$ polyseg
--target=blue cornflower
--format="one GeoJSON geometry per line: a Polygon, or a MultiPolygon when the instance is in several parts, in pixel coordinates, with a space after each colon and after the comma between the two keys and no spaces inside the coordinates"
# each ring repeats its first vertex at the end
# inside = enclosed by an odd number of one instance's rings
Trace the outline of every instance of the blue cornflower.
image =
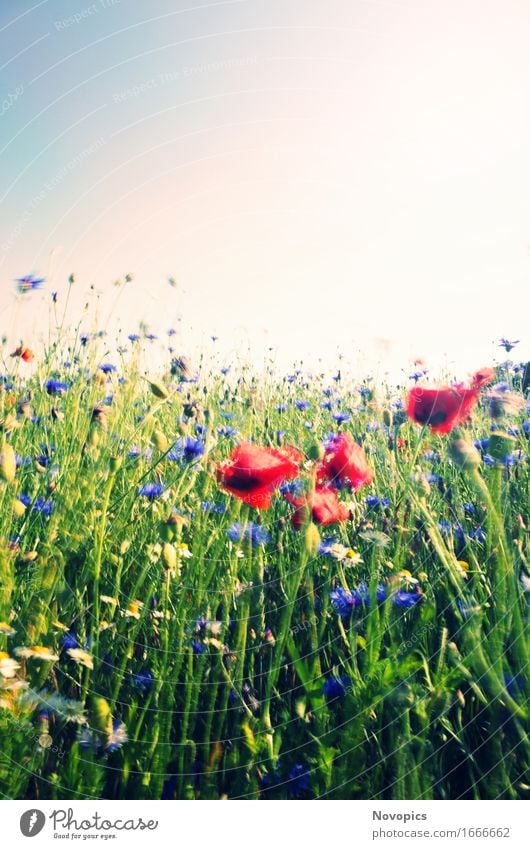
{"type": "Polygon", "coordinates": [[[482,527],[478,527],[468,533],[468,539],[476,541],[480,543],[484,543],[487,539],[487,535],[485,531],[482,527]]]}
{"type": "Polygon", "coordinates": [[[504,350],[508,353],[518,344],[520,340],[513,340],[511,341],[504,337],[499,340],[499,346],[504,348],[504,350]]]}
{"type": "Polygon", "coordinates": [[[137,673],[132,674],[131,679],[131,684],[133,688],[143,693],[147,693],[151,688],[154,681],[154,675],[149,669],[145,669],[137,673]]]}
{"type": "Polygon", "coordinates": [[[322,402],[320,405],[321,408],[328,411],[331,411],[333,407],[333,402],[328,400],[329,401],[322,402]]]}
{"type": "Polygon", "coordinates": [[[279,412],[286,412],[288,408],[288,405],[286,404],[279,404],[275,406],[275,409],[279,412]]]}
{"type": "Polygon", "coordinates": [[[280,486],[279,490],[282,495],[290,495],[296,498],[302,497],[306,492],[307,486],[305,481],[299,477],[291,481],[287,481],[280,486]]]}
{"type": "Polygon", "coordinates": [[[117,367],[115,365],[108,363],[104,363],[99,366],[99,370],[105,374],[110,374],[117,371],[117,367]]]}
{"type": "Polygon", "coordinates": [[[486,465],[490,467],[495,465],[495,461],[493,457],[489,454],[485,454],[483,457],[483,461],[486,465]]]}
{"type": "Polygon", "coordinates": [[[310,778],[308,769],[300,764],[295,764],[288,773],[288,780],[290,784],[289,789],[289,795],[294,798],[297,798],[308,791],[310,787],[310,778]]]}
{"type": "Polygon", "coordinates": [[[17,289],[19,293],[24,294],[28,292],[41,289],[45,281],[45,278],[39,278],[32,274],[16,279],[17,289]]]}
{"type": "Polygon", "coordinates": [[[398,590],[393,596],[392,600],[394,605],[400,607],[407,609],[412,607],[422,600],[423,594],[419,592],[410,592],[403,590],[398,590]]]}
{"type": "Polygon", "coordinates": [[[29,507],[31,503],[31,497],[28,495],[23,493],[18,496],[19,499],[25,507],[29,507]]]}
{"type": "Polygon", "coordinates": [[[332,417],[338,425],[348,422],[351,418],[350,414],[343,411],[339,411],[332,414],[332,417]]]}
{"type": "Polygon", "coordinates": [[[138,495],[142,496],[150,500],[154,500],[162,495],[165,490],[165,486],[161,483],[157,482],[150,482],[140,486],[137,491],[138,495]]]}
{"type": "Polygon", "coordinates": [[[200,656],[201,655],[205,653],[206,649],[206,644],[201,642],[196,641],[192,641],[191,646],[192,646],[193,654],[200,656]]]}
{"type": "Polygon", "coordinates": [[[76,636],[74,632],[69,632],[61,638],[61,643],[64,649],[68,650],[69,649],[77,648],[79,644],[76,636]]]}
{"type": "Polygon", "coordinates": [[[365,503],[368,508],[379,508],[384,509],[390,505],[390,499],[386,497],[380,498],[374,495],[370,495],[365,498],[365,503]]]}
{"type": "Polygon", "coordinates": [[[104,753],[111,753],[119,749],[127,742],[128,738],[126,727],[122,721],[118,719],[114,719],[112,725],[112,731],[108,737],[106,745],[104,749],[104,753]]]}
{"type": "Polygon", "coordinates": [[[441,458],[441,457],[440,453],[432,450],[427,450],[423,455],[425,460],[433,462],[439,462],[441,458]]]}
{"type": "Polygon", "coordinates": [[[514,698],[524,696],[525,688],[525,681],[523,677],[519,675],[514,676],[504,673],[504,680],[506,689],[511,697],[514,698]]]}
{"type": "Polygon", "coordinates": [[[203,513],[210,513],[222,515],[226,512],[227,505],[223,503],[218,504],[214,502],[208,501],[203,501],[201,505],[203,513]]]}
{"type": "Polygon", "coordinates": [[[303,399],[298,399],[296,400],[295,401],[295,405],[298,410],[303,411],[308,410],[311,406],[310,402],[303,399]]]}
{"type": "Polygon", "coordinates": [[[220,437],[229,438],[233,438],[237,435],[238,431],[234,428],[229,426],[217,427],[217,433],[220,437]]]}
{"type": "Polygon", "coordinates": [[[53,511],[54,507],[54,502],[50,499],[46,499],[42,496],[38,496],[33,505],[33,511],[40,513],[45,517],[49,517],[53,511]]]}
{"type": "Polygon", "coordinates": [[[522,424],[522,428],[523,430],[526,435],[530,435],[530,420],[525,420],[522,424]]]}
{"type": "Polygon", "coordinates": [[[346,590],[342,587],[337,587],[330,592],[330,599],[331,603],[336,609],[341,618],[347,618],[356,606],[360,604],[360,598],[355,594],[346,590]]]}
{"type": "Polygon", "coordinates": [[[172,449],[167,456],[170,460],[183,463],[191,463],[201,458],[205,451],[205,444],[202,440],[187,436],[176,441],[172,449]]]}
{"type": "Polygon", "coordinates": [[[61,395],[65,393],[68,389],[68,384],[64,382],[59,381],[55,379],[51,378],[46,382],[45,386],[46,390],[49,395],[61,395]]]}
{"type": "Polygon", "coordinates": [[[261,525],[250,522],[245,524],[239,523],[235,523],[228,529],[227,534],[229,538],[232,542],[250,542],[252,547],[256,547],[267,544],[271,538],[269,532],[261,525]]]}
{"type": "Polygon", "coordinates": [[[347,676],[339,676],[338,678],[334,676],[328,676],[325,680],[323,688],[324,697],[329,700],[342,697],[351,686],[351,679],[347,676]]]}
{"type": "Polygon", "coordinates": [[[137,334],[132,333],[128,335],[128,339],[133,343],[135,343],[139,341],[140,340],[140,336],[137,334]]]}
{"type": "Polygon", "coordinates": [[[469,502],[465,502],[464,504],[463,502],[463,508],[466,515],[470,516],[474,515],[476,509],[474,505],[473,504],[469,502]]]}

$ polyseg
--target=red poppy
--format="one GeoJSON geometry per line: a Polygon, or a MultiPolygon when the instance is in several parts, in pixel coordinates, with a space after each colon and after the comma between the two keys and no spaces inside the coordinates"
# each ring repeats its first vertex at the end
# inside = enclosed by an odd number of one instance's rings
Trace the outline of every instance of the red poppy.
{"type": "Polygon", "coordinates": [[[292,517],[293,527],[298,530],[307,522],[311,510],[311,518],[314,522],[323,526],[343,521],[349,518],[349,509],[338,500],[336,489],[317,487],[312,497],[298,498],[287,496],[288,500],[296,507],[292,517]]]}
{"type": "Polygon", "coordinates": [[[409,418],[420,425],[429,425],[432,431],[442,433],[449,433],[454,427],[467,419],[478,401],[479,393],[478,388],[464,388],[460,386],[425,387],[415,386],[410,391],[407,398],[406,411],[409,418]]]}
{"type": "Polygon", "coordinates": [[[19,357],[26,362],[30,362],[34,359],[34,355],[30,348],[26,348],[21,345],[11,354],[11,357],[19,357]]]}
{"type": "Polygon", "coordinates": [[[366,484],[370,484],[373,480],[374,476],[373,472],[369,466],[363,448],[356,443],[351,435],[347,433],[341,433],[334,436],[328,446],[324,457],[317,469],[317,478],[319,483],[329,483],[340,486],[346,486],[355,490],[366,484]]]}
{"type": "Polygon", "coordinates": [[[296,450],[291,448],[277,449],[258,446],[252,443],[242,443],[233,450],[231,457],[217,468],[217,480],[223,488],[249,505],[261,509],[269,509],[275,489],[285,480],[295,478],[299,472],[299,467],[302,457],[296,450]]]}
{"type": "Polygon", "coordinates": [[[475,372],[472,377],[471,386],[474,390],[482,387],[492,382],[496,377],[496,373],[495,369],[489,367],[485,367],[475,372]]]}

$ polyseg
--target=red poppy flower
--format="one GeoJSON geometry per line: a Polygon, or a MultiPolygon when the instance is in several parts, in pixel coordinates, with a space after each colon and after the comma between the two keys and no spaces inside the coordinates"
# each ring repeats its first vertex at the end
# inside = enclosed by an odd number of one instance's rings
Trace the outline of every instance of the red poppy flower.
{"type": "Polygon", "coordinates": [[[478,388],[464,388],[460,386],[424,387],[416,386],[410,390],[407,398],[406,411],[409,418],[420,425],[429,425],[432,431],[442,433],[449,433],[454,427],[467,419],[478,401],[479,393],[478,388]]]}
{"type": "Polygon", "coordinates": [[[295,478],[299,472],[299,467],[302,457],[296,450],[291,448],[277,449],[258,446],[252,443],[242,443],[233,450],[231,457],[217,468],[217,480],[223,488],[251,506],[261,509],[269,509],[275,489],[285,480],[295,478]]]}
{"type": "Polygon", "coordinates": [[[336,489],[317,487],[312,497],[298,498],[287,496],[288,500],[296,507],[292,517],[293,527],[298,530],[308,521],[310,511],[312,520],[317,524],[324,526],[338,522],[345,521],[349,516],[349,509],[338,500],[336,489]]]}
{"type": "Polygon", "coordinates": [[[496,377],[496,373],[495,369],[488,367],[484,367],[473,374],[471,382],[471,386],[474,390],[482,387],[492,382],[496,377]]]}
{"type": "Polygon", "coordinates": [[[19,357],[26,362],[30,362],[34,359],[34,355],[31,349],[23,347],[24,346],[19,346],[11,355],[11,357],[19,357]]]}
{"type": "Polygon", "coordinates": [[[346,486],[355,490],[366,484],[370,484],[373,480],[374,476],[373,472],[369,466],[363,448],[356,443],[351,435],[347,433],[341,433],[334,436],[332,440],[328,445],[325,456],[317,468],[317,479],[319,483],[329,483],[341,486],[346,486]]]}

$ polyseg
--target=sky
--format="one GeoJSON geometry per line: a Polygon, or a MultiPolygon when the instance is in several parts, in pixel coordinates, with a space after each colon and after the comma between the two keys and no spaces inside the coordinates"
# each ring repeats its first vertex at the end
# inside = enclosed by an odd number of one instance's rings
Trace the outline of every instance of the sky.
{"type": "Polygon", "coordinates": [[[530,359],[530,4],[525,0],[225,0],[204,3],[199,0],[2,0],[0,14],[0,330],[16,342],[34,343],[49,331],[51,290],[58,292],[56,308],[67,329],[84,324],[132,333],[143,319],[155,333],[178,327],[177,347],[195,354],[216,334],[218,350],[228,360],[250,348],[258,359],[271,347],[279,363],[335,364],[340,352],[343,366],[394,375],[421,356],[434,368],[444,365],[460,375],[505,357],[497,342],[501,336],[518,339],[517,358],[530,359]],[[23,300],[16,296],[13,280],[31,271],[47,277],[47,288],[23,300]],[[132,282],[114,286],[128,272],[132,282]],[[77,278],[68,294],[68,274],[77,278]]]}

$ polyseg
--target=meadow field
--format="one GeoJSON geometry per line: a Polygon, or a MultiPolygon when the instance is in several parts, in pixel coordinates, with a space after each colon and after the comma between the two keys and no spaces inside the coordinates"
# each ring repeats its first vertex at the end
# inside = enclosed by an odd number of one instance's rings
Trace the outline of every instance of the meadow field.
{"type": "Polygon", "coordinates": [[[102,358],[98,333],[54,343],[41,355],[3,345],[0,401],[0,795],[12,799],[527,799],[530,795],[528,590],[530,407],[515,349],[501,367],[481,369],[464,384],[435,385],[421,367],[398,388],[350,376],[346,351],[334,374],[307,374],[303,367],[283,376],[233,363],[222,369],[191,366],[173,348],[169,332],[166,370],[145,375],[134,352],[147,341],[132,333],[124,351],[102,358]]]}

